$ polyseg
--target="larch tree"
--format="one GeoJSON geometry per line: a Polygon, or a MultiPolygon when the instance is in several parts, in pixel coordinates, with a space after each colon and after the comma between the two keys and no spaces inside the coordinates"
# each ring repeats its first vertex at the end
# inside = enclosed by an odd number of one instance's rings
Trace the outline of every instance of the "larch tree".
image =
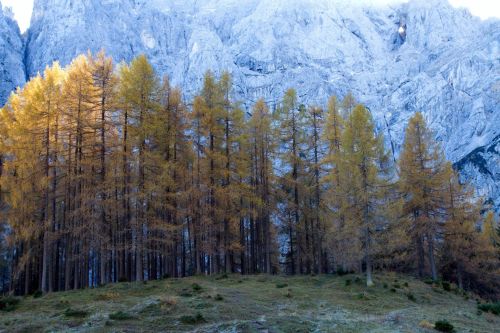
{"type": "Polygon", "coordinates": [[[334,255],[335,263],[345,271],[347,269],[345,261],[341,253],[345,247],[343,233],[344,235],[344,218],[341,213],[340,208],[340,200],[342,197],[339,168],[341,160],[341,139],[345,121],[341,114],[339,102],[335,96],[331,96],[328,101],[328,105],[324,127],[323,140],[327,148],[327,152],[324,157],[323,164],[326,171],[322,181],[327,186],[324,195],[325,208],[324,209],[325,219],[327,219],[325,228],[328,246],[332,251],[334,255]]]}
{"type": "MultiPolygon", "coordinates": [[[[252,111],[252,115],[249,121],[249,147],[252,158],[251,169],[252,178],[251,185],[253,189],[254,217],[256,230],[261,230],[261,233],[250,229],[250,235],[255,235],[257,239],[251,238],[252,243],[247,245],[246,241],[244,220],[242,220],[241,231],[241,245],[243,249],[246,247],[252,249],[259,246],[263,249],[259,258],[251,257],[252,267],[258,266],[260,272],[272,273],[273,263],[273,236],[275,233],[272,223],[272,215],[274,210],[273,193],[273,186],[275,177],[273,167],[273,159],[275,152],[274,130],[272,126],[272,116],[264,100],[260,99],[254,106],[252,111]],[[254,260],[259,264],[253,264],[254,260]]],[[[241,261],[243,267],[245,260],[243,255],[241,261]]],[[[253,254],[257,251],[251,251],[253,254]]]]}
{"type": "Polygon", "coordinates": [[[447,164],[438,143],[434,139],[432,131],[428,128],[421,113],[416,113],[410,120],[405,133],[405,138],[399,161],[400,177],[400,190],[404,198],[403,213],[408,233],[412,239],[415,258],[417,263],[419,277],[424,276],[425,268],[425,243],[427,243],[427,255],[432,279],[437,281],[436,248],[436,242],[442,223],[442,212],[445,205],[445,196],[444,192],[447,186],[447,164]]]}
{"type": "Polygon", "coordinates": [[[128,135],[130,135],[130,148],[133,152],[136,166],[134,175],[136,192],[133,229],[132,231],[134,243],[135,271],[135,280],[142,281],[144,277],[145,244],[148,231],[148,194],[146,190],[149,182],[154,182],[153,174],[149,174],[150,167],[146,158],[151,148],[150,143],[151,127],[152,118],[159,108],[159,81],[153,68],[144,55],[133,60],[130,65],[122,68],[120,86],[120,92],[123,103],[128,112],[128,135]]]}
{"type": "Polygon", "coordinates": [[[373,286],[372,276],[374,257],[376,253],[378,233],[383,230],[384,220],[383,215],[385,193],[390,185],[385,175],[388,170],[388,162],[387,155],[384,149],[382,136],[376,134],[372,118],[368,110],[363,105],[356,105],[349,117],[341,139],[342,143],[341,151],[342,159],[339,165],[339,171],[342,196],[340,209],[345,221],[346,227],[350,232],[351,242],[359,246],[359,253],[354,257],[360,264],[364,264],[366,272],[367,286],[373,286]]]}

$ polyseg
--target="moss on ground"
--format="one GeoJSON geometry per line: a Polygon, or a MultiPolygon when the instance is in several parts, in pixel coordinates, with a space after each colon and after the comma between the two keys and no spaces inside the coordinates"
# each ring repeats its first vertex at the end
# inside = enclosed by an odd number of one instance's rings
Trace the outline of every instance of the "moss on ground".
{"type": "Polygon", "coordinates": [[[375,287],[365,288],[363,277],[355,275],[335,276],[306,276],[292,277],[260,275],[256,276],[229,275],[209,277],[193,277],[182,279],[170,279],[141,283],[125,283],[111,284],[100,288],[49,294],[41,298],[23,297],[14,310],[0,314],[0,332],[68,332],[150,332],[220,332],[224,331],[239,332],[365,332],[429,332],[429,328],[423,327],[418,323],[427,322],[433,323],[444,319],[454,326],[456,332],[493,332],[500,327],[500,317],[486,312],[478,312],[476,300],[472,295],[467,299],[459,294],[442,290],[435,292],[435,287],[409,277],[392,274],[384,274],[375,276],[375,287]],[[390,289],[394,284],[399,284],[393,293],[390,289]],[[346,285],[345,280],[353,281],[346,285]]]}

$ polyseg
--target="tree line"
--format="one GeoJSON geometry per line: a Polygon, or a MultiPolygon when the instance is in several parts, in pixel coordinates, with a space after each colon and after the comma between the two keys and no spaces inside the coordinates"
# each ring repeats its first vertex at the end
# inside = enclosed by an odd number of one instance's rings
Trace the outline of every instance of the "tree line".
{"type": "Polygon", "coordinates": [[[365,272],[367,286],[373,285],[373,270],[411,271],[421,277],[442,278],[456,282],[460,288],[492,293],[500,291],[500,239],[493,213],[484,213],[470,186],[461,182],[419,112],[410,119],[398,162],[390,158],[369,111],[349,94],[340,101],[331,96],[326,108],[301,104],[294,89],[287,90],[278,106],[271,111],[262,98],[247,111],[233,98],[231,75],[223,72],[219,78],[207,71],[199,94],[187,103],[180,89],[171,86],[167,77],[159,78],[145,56],[115,67],[111,58],[102,53],[78,56],[66,69],[55,63],[14,93],[0,113],[0,221],[3,225],[2,288],[20,294],[87,288],[119,281],[139,281],[199,274],[239,273],[244,274],[264,273],[313,274],[341,272],[365,272]]]}

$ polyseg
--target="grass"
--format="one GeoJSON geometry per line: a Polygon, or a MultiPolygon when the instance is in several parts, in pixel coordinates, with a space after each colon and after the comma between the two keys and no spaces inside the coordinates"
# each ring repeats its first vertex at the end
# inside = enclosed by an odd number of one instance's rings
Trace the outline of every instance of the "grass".
{"type": "Polygon", "coordinates": [[[375,287],[367,288],[362,275],[348,274],[341,276],[331,276],[327,275],[290,277],[262,275],[256,276],[243,276],[230,274],[226,276],[174,278],[144,283],[123,282],[93,289],[47,294],[40,298],[28,297],[20,298],[14,309],[0,313],[0,332],[71,332],[148,332],[152,331],[179,332],[262,332],[371,332],[433,332],[419,325],[424,322],[431,326],[444,318],[458,332],[494,332],[500,325],[500,317],[493,314],[483,302],[478,305],[473,294],[468,301],[462,295],[445,292],[440,288],[441,293],[433,292],[433,286],[407,276],[392,274],[374,275],[375,287]],[[399,284],[402,288],[391,292],[392,284],[399,284]],[[478,308],[482,308],[483,315],[477,315],[478,308]]]}

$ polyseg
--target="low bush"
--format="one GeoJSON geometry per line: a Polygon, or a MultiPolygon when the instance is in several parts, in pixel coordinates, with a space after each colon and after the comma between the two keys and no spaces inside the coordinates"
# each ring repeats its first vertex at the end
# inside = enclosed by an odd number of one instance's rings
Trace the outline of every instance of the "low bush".
{"type": "Polygon", "coordinates": [[[33,298],[41,298],[43,296],[43,292],[41,290],[37,290],[33,293],[32,297],[33,295],[33,298]]]}
{"type": "Polygon", "coordinates": [[[451,324],[446,320],[440,320],[436,322],[434,326],[435,330],[442,332],[454,332],[454,326],[451,324]]]}
{"type": "Polygon", "coordinates": [[[394,293],[396,293],[396,289],[395,288],[391,288],[390,291],[394,293]]]}
{"type": "Polygon", "coordinates": [[[118,280],[119,283],[128,282],[128,281],[127,277],[121,276],[123,277],[119,277],[118,280]]]}
{"type": "Polygon", "coordinates": [[[186,289],[182,289],[179,294],[179,296],[186,297],[191,297],[193,296],[191,292],[186,289]]]}
{"type": "Polygon", "coordinates": [[[7,296],[5,297],[1,297],[0,300],[0,311],[3,311],[8,312],[13,311],[16,309],[20,302],[20,299],[16,297],[11,296],[7,296]]]}
{"type": "Polygon", "coordinates": [[[500,315],[500,302],[495,302],[497,303],[492,303],[480,304],[478,305],[478,309],[484,312],[489,312],[495,315],[500,315]]]}
{"type": "Polygon", "coordinates": [[[198,292],[202,290],[202,288],[199,284],[195,283],[193,283],[192,286],[193,291],[194,291],[198,292]]]}
{"type": "Polygon", "coordinates": [[[216,297],[215,295],[214,300],[219,301],[223,301],[224,299],[220,294],[216,294],[216,297]]]}
{"type": "Polygon", "coordinates": [[[352,280],[348,279],[346,280],[345,281],[345,286],[350,286],[351,285],[351,281],[352,280]]]}
{"type": "Polygon", "coordinates": [[[84,310],[79,309],[75,309],[67,308],[64,313],[64,314],[66,317],[83,318],[87,316],[88,314],[88,312],[84,310]]]}
{"type": "Polygon", "coordinates": [[[413,295],[415,294],[409,293],[407,295],[408,300],[415,302],[416,300],[415,296],[413,295]]]}
{"type": "Polygon", "coordinates": [[[114,320],[129,320],[134,318],[131,314],[121,311],[117,311],[119,312],[116,312],[109,314],[109,319],[114,320]]]}
{"type": "Polygon", "coordinates": [[[451,291],[451,287],[450,283],[446,281],[442,281],[442,288],[446,291],[451,291]]]}
{"type": "Polygon", "coordinates": [[[277,285],[276,283],[276,288],[281,288],[279,289],[283,288],[288,287],[288,284],[286,283],[278,283],[277,285]]]}
{"type": "Polygon", "coordinates": [[[204,318],[201,314],[202,313],[197,313],[195,316],[191,315],[185,315],[180,317],[180,321],[184,324],[194,325],[195,324],[206,322],[204,318]]]}

